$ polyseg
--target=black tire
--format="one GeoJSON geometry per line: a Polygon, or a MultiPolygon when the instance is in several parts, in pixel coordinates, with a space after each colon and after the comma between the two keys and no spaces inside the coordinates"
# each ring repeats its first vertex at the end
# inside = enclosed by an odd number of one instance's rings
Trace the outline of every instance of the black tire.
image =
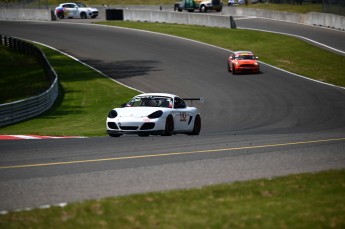
{"type": "Polygon", "coordinates": [[[87,19],[87,14],[85,12],[81,12],[80,15],[81,18],[83,19],[87,19]]]}
{"type": "Polygon", "coordinates": [[[182,12],[182,9],[178,6],[180,5],[174,5],[174,11],[177,12],[182,12]]]}
{"type": "Polygon", "coordinates": [[[164,134],[163,132],[162,136],[171,136],[174,130],[174,121],[172,116],[168,116],[166,119],[164,134]]]}
{"type": "Polygon", "coordinates": [[[63,12],[59,12],[58,11],[57,16],[59,19],[64,19],[64,15],[63,12]]]}
{"type": "Polygon", "coordinates": [[[195,118],[193,130],[190,134],[189,132],[189,135],[199,135],[201,130],[201,119],[200,115],[197,115],[195,118]]]}
{"type": "Polygon", "coordinates": [[[205,5],[204,5],[200,6],[200,7],[199,11],[205,13],[207,12],[207,9],[205,5]]]}
{"type": "Polygon", "coordinates": [[[227,64],[228,72],[231,72],[230,64],[228,62],[227,64]]]}
{"type": "Polygon", "coordinates": [[[235,75],[236,73],[236,71],[234,65],[232,65],[232,74],[235,75]]]}

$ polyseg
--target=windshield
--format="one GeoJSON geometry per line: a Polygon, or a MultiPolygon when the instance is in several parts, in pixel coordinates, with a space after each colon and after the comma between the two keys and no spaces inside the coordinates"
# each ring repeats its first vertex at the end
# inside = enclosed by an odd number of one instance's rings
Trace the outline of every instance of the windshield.
{"type": "Polygon", "coordinates": [[[148,107],[161,107],[172,108],[172,103],[173,99],[171,97],[155,96],[136,96],[138,97],[134,97],[131,101],[126,104],[126,107],[139,107],[143,106],[148,107]]]}
{"type": "Polygon", "coordinates": [[[85,4],[81,3],[75,3],[79,6],[78,7],[84,8],[82,7],[87,7],[85,4]]]}
{"type": "Polygon", "coordinates": [[[252,60],[256,58],[252,55],[238,55],[240,56],[235,56],[235,59],[242,60],[252,60]]]}

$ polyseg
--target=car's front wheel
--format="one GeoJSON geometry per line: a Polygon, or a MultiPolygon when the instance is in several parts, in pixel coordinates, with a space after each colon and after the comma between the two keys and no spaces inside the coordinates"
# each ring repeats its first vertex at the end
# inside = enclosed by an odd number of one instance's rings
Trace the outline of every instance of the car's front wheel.
{"type": "Polygon", "coordinates": [[[81,12],[80,15],[80,16],[82,19],[86,19],[87,18],[87,14],[85,12],[81,12]]]}
{"type": "Polygon", "coordinates": [[[174,130],[174,121],[172,116],[168,116],[166,119],[165,128],[164,133],[161,135],[166,136],[171,136],[174,130]]]}

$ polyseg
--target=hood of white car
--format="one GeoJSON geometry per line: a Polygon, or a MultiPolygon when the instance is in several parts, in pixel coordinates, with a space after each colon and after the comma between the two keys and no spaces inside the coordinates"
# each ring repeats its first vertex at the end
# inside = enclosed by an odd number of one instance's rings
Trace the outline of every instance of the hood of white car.
{"type": "Polygon", "coordinates": [[[87,10],[92,11],[99,11],[97,10],[99,9],[95,8],[88,7],[87,10]]]}
{"type": "Polygon", "coordinates": [[[127,107],[123,108],[119,108],[115,109],[118,115],[116,116],[119,117],[133,117],[137,118],[146,117],[156,111],[161,110],[164,112],[170,109],[171,110],[170,108],[154,107],[127,107]]]}

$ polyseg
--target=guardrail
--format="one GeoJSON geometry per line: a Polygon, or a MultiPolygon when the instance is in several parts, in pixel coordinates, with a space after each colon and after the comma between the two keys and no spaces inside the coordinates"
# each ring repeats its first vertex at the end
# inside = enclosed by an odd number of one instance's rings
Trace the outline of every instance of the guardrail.
{"type": "Polygon", "coordinates": [[[51,87],[42,94],[25,99],[9,103],[4,104],[0,104],[0,126],[4,126],[28,119],[36,116],[42,113],[47,110],[52,106],[56,99],[58,95],[58,78],[56,73],[49,63],[43,52],[39,48],[32,44],[25,41],[19,39],[6,36],[0,35],[0,44],[14,49],[27,54],[35,56],[39,61],[43,67],[45,73],[51,82],[51,87]]]}

